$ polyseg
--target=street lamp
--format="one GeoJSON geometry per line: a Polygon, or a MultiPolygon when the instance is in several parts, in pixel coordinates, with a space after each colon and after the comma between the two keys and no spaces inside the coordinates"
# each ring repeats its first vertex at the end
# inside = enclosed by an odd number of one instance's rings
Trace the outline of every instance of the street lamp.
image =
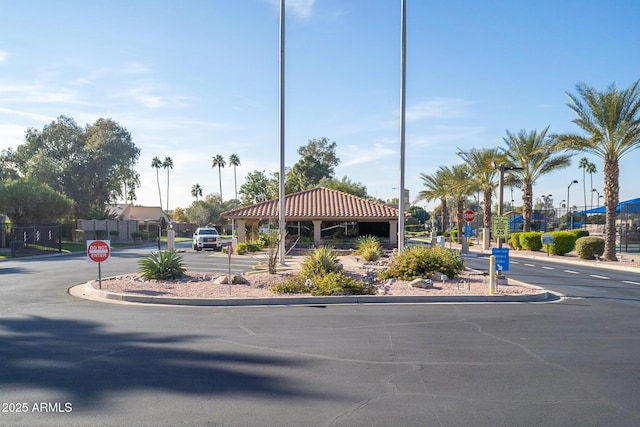
{"type": "Polygon", "coordinates": [[[562,205],[567,201],[565,200],[561,200],[558,206],[557,216],[558,224],[558,228],[560,228],[560,222],[561,214],[560,216],[562,205]]]}
{"type": "Polygon", "coordinates": [[[577,184],[578,182],[577,180],[573,180],[569,185],[568,187],[567,196],[567,213],[570,214],[570,219],[569,223],[570,229],[571,231],[573,228],[573,214],[571,210],[570,212],[570,202],[569,204],[570,196],[570,188],[573,184],[577,184]]]}
{"type": "MultiPolygon", "coordinates": [[[[592,192],[596,192],[597,196],[597,207],[599,210],[600,204],[600,198],[604,197],[601,195],[600,194],[596,188],[592,189],[592,192]]],[[[596,233],[598,230],[599,220],[599,216],[598,219],[596,223],[596,233]]]]}

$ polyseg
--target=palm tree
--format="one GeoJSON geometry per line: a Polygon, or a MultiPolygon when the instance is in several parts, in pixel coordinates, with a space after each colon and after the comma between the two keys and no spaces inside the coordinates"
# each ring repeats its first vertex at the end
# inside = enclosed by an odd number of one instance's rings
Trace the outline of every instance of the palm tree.
{"type": "Polygon", "coordinates": [[[539,133],[535,130],[528,132],[521,130],[516,136],[507,130],[507,137],[502,138],[507,146],[503,150],[507,163],[516,169],[509,171],[519,182],[523,190],[523,204],[522,208],[524,221],[523,232],[531,231],[531,222],[533,203],[533,186],[537,179],[548,173],[570,165],[570,154],[560,154],[561,147],[556,139],[546,136],[548,127],[539,133]]]}
{"type": "Polygon", "coordinates": [[[494,191],[498,184],[497,181],[498,172],[494,165],[495,163],[504,164],[503,154],[500,149],[496,148],[484,149],[473,149],[466,153],[460,150],[456,153],[462,158],[469,167],[479,189],[483,194],[483,228],[491,228],[492,202],[492,196],[494,191]]]}
{"type": "Polygon", "coordinates": [[[198,201],[198,197],[202,197],[203,195],[203,191],[202,187],[198,184],[194,184],[191,189],[191,195],[196,198],[196,202],[198,201]]]}
{"type": "Polygon", "coordinates": [[[450,189],[447,180],[451,172],[449,168],[442,165],[433,175],[429,175],[422,173],[420,176],[426,189],[418,193],[418,200],[424,200],[428,202],[435,200],[440,200],[441,206],[441,223],[442,231],[446,231],[447,221],[447,199],[450,195],[450,189]]]}
{"type": "Polygon", "coordinates": [[[236,167],[240,165],[240,160],[237,154],[234,153],[229,156],[229,166],[233,166],[234,170],[234,182],[235,196],[235,200],[239,199],[238,198],[237,193],[237,188],[236,167]]]}
{"type": "Polygon", "coordinates": [[[640,79],[627,89],[619,90],[612,83],[604,92],[581,83],[576,86],[577,95],[567,93],[571,101],[568,106],[577,116],[573,121],[588,135],[584,136],[575,134],[562,135],[558,137],[566,148],[583,151],[596,155],[604,160],[604,197],[606,209],[604,260],[616,261],[616,249],[615,245],[616,233],[615,223],[617,206],[619,202],[619,160],[626,154],[640,147],[640,79]]]}
{"type": "Polygon", "coordinates": [[[162,167],[166,169],[167,169],[167,208],[166,210],[168,213],[169,209],[169,170],[173,168],[174,165],[171,157],[165,157],[164,162],[163,160],[162,167]]]}
{"type": "Polygon", "coordinates": [[[473,193],[477,187],[472,175],[471,169],[465,164],[461,164],[452,166],[446,180],[446,184],[449,189],[449,192],[454,199],[456,204],[457,230],[458,228],[457,239],[458,243],[462,243],[463,229],[463,217],[464,203],[469,195],[473,193]]]}
{"type": "Polygon", "coordinates": [[[591,209],[593,208],[593,174],[598,172],[595,163],[591,162],[589,162],[586,168],[586,172],[590,174],[590,183],[591,187],[590,187],[592,190],[590,191],[591,195],[591,201],[590,205],[591,209]]]}
{"type": "Polygon", "coordinates": [[[162,202],[160,185],[159,180],[159,170],[162,166],[163,164],[161,160],[156,156],[152,159],[151,166],[151,167],[156,169],[157,177],[157,182],[159,194],[160,204],[161,209],[162,207],[162,202]]]}
{"type": "Polygon", "coordinates": [[[219,154],[217,154],[217,155],[213,157],[212,163],[212,167],[218,167],[219,171],[219,177],[220,195],[220,199],[223,200],[222,195],[221,173],[221,168],[226,166],[226,164],[225,160],[223,156],[219,154]]]}

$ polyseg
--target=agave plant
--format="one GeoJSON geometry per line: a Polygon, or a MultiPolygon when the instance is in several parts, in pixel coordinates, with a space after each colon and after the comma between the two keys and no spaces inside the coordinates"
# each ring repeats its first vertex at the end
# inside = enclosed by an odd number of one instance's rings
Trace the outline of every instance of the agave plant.
{"type": "Polygon", "coordinates": [[[333,272],[337,272],[341,270],[342,266],[339,261],[337,253],[327,246],[323,246],[314,250],[313,252],[304,259],[301,269],[301,274],[307,278],[323,275],[333,272]]]}
{"type": "Polygon", "coordinates": [[[166,250],[164,251],[152,252],[149,256],[139,261],[140,269],[143,277],[148,280],[174,280],[183,277],[186,270],[182,257],[174,250],[166,250]]]}

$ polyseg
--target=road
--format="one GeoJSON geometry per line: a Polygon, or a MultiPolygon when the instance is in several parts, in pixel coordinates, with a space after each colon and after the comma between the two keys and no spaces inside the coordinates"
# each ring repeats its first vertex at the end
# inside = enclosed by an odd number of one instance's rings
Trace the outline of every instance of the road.
{"type": "MultiPolygon", "coordinates": [[[[575,296],[552,303],[451,304],[241,307],[166,307],[105,304],[75,299],[66,293],[68,287],[95,277],[96,268],[81,256],[0,262],[0,425],[89,426],[143,425],[166,426],[236,425],[257,426],[485,426],[508,425],[528,426],[593,425],[621,426],[640,425],[640,318],[638,311],[639,289],[612,272],[609,279],[594,278],[591,271],[555,265],[553,270],[513,263],[511,274],[550,284],[575,296]]],[[[106,275],[131,272],[145,249],[119,251],[104,269],[106,275]]],[[[188,260],[209,261],[211,253],[187,253],[188,260]]]]}

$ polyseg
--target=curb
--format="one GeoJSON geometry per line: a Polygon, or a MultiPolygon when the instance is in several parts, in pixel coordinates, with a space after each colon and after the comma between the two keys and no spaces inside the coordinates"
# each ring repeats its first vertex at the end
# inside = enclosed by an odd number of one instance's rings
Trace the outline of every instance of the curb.
{"type": "Polygon", "coordinates": [[[548,301],[554,293],[544,290],[535,294],[511,295],[475,295],[453,296],[399,296],[385,295],[323,296],[289,297],[283,298],[226,298],[214,299],[192,298],[178,298],[122,294],[97,290],[90,284],[94,281],[90,281],[85,284],[72,287],[68,292],[74,296],[82,298],[88,296],[92,299],[100,301],[118,303],[153,304],[176,306],[215,306],[219,307],[252,306],[313,305],[362,304],[400,304],[447,303],[475,303],[502,302],[519,303],[548,301]]]}

